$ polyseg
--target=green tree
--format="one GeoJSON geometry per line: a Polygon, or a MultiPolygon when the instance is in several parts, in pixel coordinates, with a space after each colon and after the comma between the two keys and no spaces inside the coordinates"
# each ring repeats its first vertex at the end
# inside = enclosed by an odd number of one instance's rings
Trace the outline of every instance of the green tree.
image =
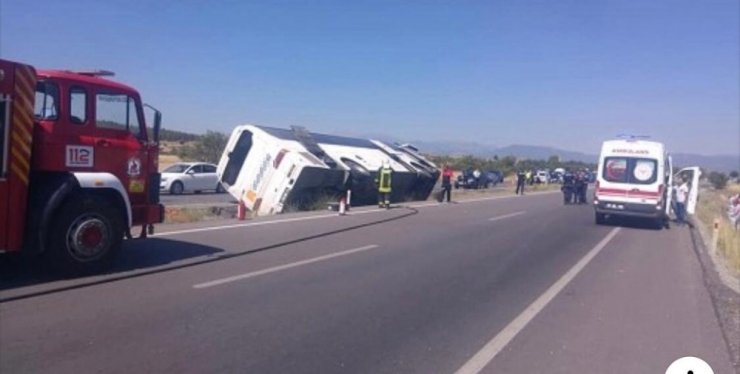
{"type": "Polygon", "coordinates": [[[198,161],[216,163],[219,161],[228,140],[227,136],[225,134],[218,132],[209,130],[206,134],[199,136],[193,145],[184,146],[179,148],[177,153],[179,157],[186,161],[198,161]]]}
{"type": "Polygon", "coordinates": [[[739,175],[738,171],[731,171],[729,174],[730,177],[734,179],[737,179],[740,174],[739,175]]]}
{"type": "Polygon", "coordinates": [[[710,182],[715,189],[720,190],[725,188],[729,179],[729,178],[726,174],[718,172],[711,172],[708,177],[709,182],[710,182]]]}

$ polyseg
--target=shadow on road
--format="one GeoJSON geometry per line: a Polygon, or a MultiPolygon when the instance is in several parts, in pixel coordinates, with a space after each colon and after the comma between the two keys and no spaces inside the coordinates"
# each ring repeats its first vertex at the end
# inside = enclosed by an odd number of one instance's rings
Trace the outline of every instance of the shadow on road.
{"type": "MultiPolygon", "coordinates": [[[[607,219],[605,226],[616,226],[635,229],[646,230],[658,231],[664,228],[657,224],[655,220],[643,218],[635,217],[612,216],[607,219]]],[[[673,223],[670,227],[674,227],[673,223]]]]}
{"type": "MultiPolygon", "coordinates": [[[[189,242],[158,238],[152,238],[140,241],[135,240],[125,241],[122,249],[112,269],[104,273],[92,276],[75,278],[74,281],[89,280],[93,281],[114,275],[135,271],[151,269],[189,259],[200,257],[207,258],[225,252],[221,249],[189,242]]],[[[38,259],[23,256],[11,255],[0,256],[0,291],[70,279],[54,275],[47,269],[39,263],[38,259]]]]}

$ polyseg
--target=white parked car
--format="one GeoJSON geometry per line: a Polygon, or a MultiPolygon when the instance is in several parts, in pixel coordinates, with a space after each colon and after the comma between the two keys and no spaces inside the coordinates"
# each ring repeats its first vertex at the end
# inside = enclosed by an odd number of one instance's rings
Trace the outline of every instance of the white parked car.
{"type": "Polygon", "coordinates": [[[197,193],[207,190],[212,190],[218,193],[225,192],[218,179],[216,172],[216,165],[205,163],[178,163],[170,166],[162,171],[161,176],[160,191],[167,191],[172,194],[176,195],[185,192],[193,192],[197,193]]]}
{"type": "Polygon", "coordinates": [[[545,184],[550,183],[550,176],[548,171],[544,170],[540,170],[538,171],[537,171],[534,177],[535,182],[539,183],[543,183],[545,184]]]}

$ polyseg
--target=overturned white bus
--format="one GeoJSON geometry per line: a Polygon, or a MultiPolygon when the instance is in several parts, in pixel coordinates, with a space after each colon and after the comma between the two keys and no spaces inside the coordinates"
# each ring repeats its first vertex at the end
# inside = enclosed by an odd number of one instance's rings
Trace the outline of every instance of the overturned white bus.
{"type": "Polygon", "coordinates": [[[378,141],[313,133],[299,127],[287,129],[250,125],[244,125],[234,129],[220,160],[217,171],[221,183],[231,195],[245,204],[247,208],[259,215],[280,213],[287,207],[300,210],[307,209],[322,199],[336,197],[351,188],[353,205],[365,205],[377,202],[375,175],[383,161],[388,161],[394,172],[392,200],[396,202],[428,199],[439,176],[436,166],[418,153],[416,149],[408,145],[391,145],[378,141]]]}

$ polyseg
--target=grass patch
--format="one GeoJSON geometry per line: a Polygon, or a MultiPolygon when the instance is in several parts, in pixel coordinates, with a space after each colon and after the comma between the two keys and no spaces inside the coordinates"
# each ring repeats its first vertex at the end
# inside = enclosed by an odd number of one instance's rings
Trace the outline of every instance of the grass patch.
{"type": "MultiPolygon", "coordinates": [[[[514,184],[505,182],[504,184],[500,184],[494,188],[482,189],[452,189],[452,200],[461,200],[479,198],[483,196],[505,195],[514,193],[516,188],[514,184]]],[[[531,186],[527,185],[525,188],[525,193],[549,191],[556,190],[560,190],[561,184],[536,184],[531,186]]],[[[428,202],[434,200],[434,193],[428,198],[428,202]]],[[[437,186],[434,191],[438,191],[441,187],[437,186]]]]}
{"type": "Polygon", "coordinates": [[[170,223],[187,223],[218,219],[227,219],[236,217],[236,206],[207,206],[205,207],[165,207],[165,224],[170,223]]]}
{"type": "Polygon", "coordinates": [[[732,225],[727,216],[727,209],[730,196],[740,193],[740,184],[730,184],[723,190],[717,190],[710,188],[705,189],[701,191],[699,200],[697,207],[696,217],[709,234],[712,235],[713,229],[713,223],[716,218],[720,221],[720,228],[718,236],[717,251],[725,261],[728,268],[732,270],[736,275],[740,275],[740,230],[735,230],[732,225]]]}

